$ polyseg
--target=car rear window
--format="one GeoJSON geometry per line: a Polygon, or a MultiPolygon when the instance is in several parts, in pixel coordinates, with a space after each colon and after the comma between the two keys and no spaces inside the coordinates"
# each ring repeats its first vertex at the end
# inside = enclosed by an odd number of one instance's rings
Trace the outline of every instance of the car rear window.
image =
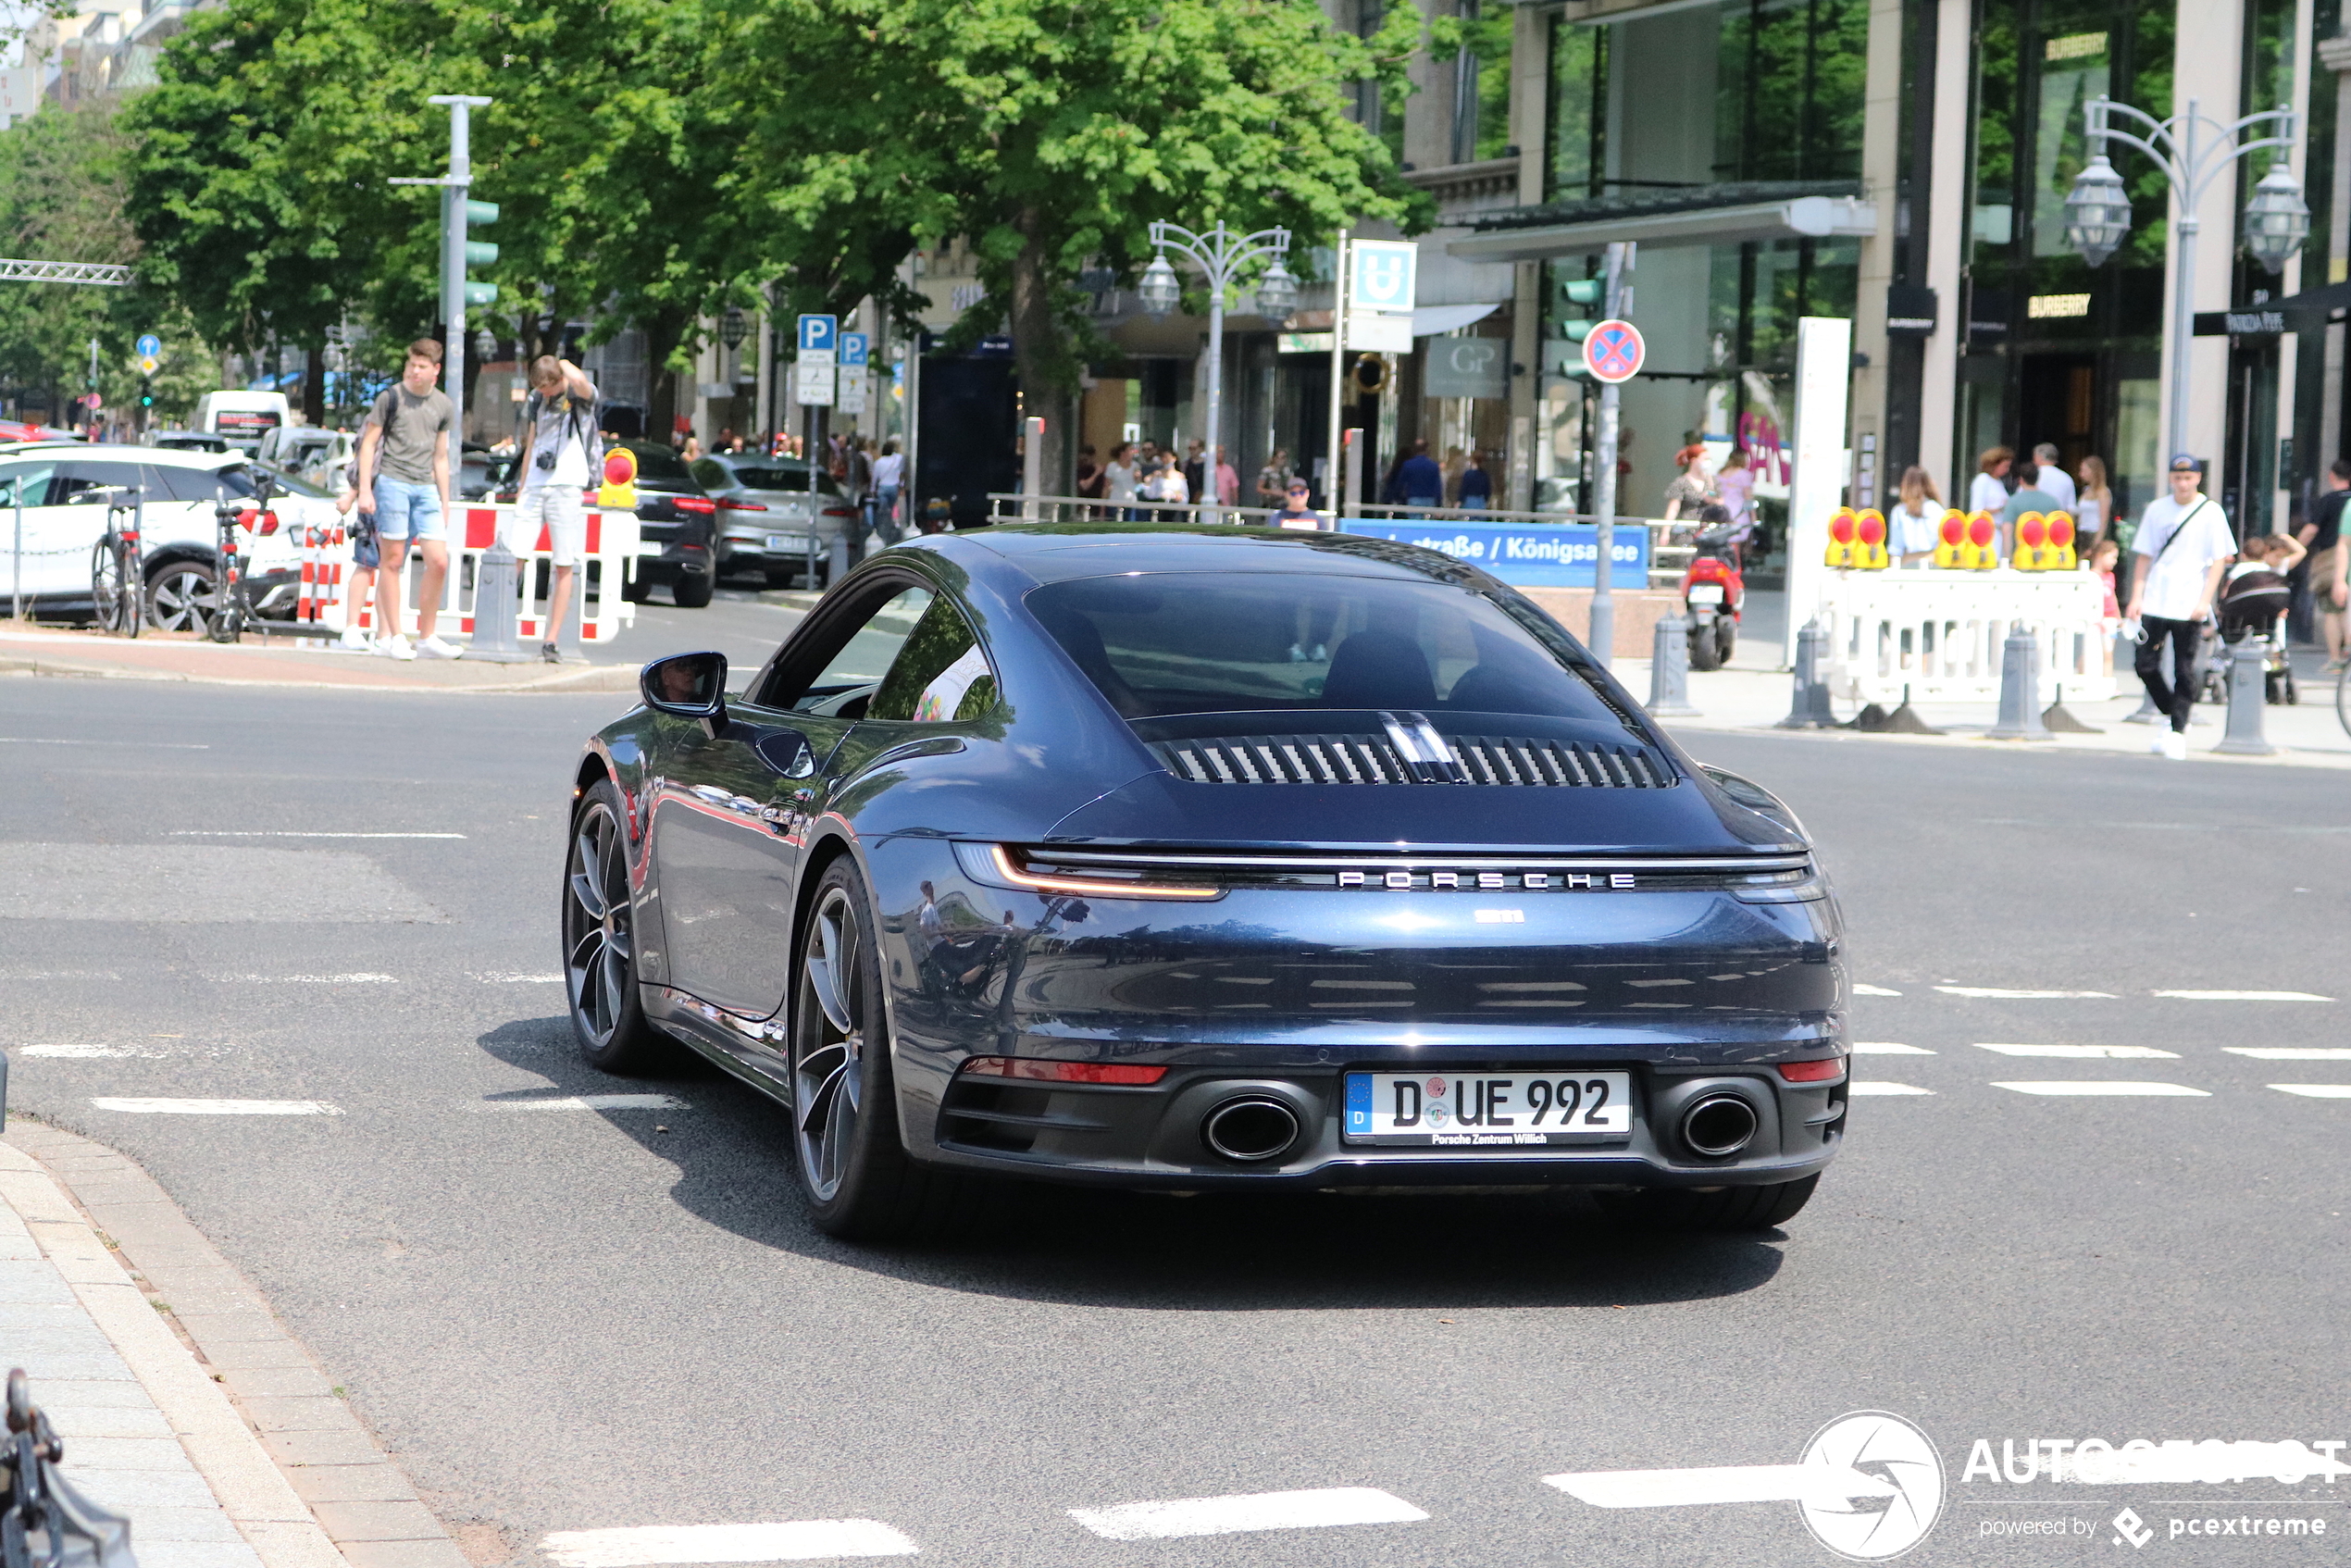
{"type": "Polygon", "coordinates": [[[1617,725],[1623,718],[1578,670],[1570,643],[1541,636],[1492,601],[1464,589],[1427,581],[1298,574],[1163,573],[1079,579],[1039,587],[1026,596],[1027,608],[1119,712],[1129,719],[1235,711],[1375,710],[1534,715],[1617,725]]]}
{"type": "MultiPolygon", "coordinates": [[[[738,461],[723,462],[708,460],[724,474],[731,473],[732,482],[749,489],[788,492],[806,492],[809,488],[809,469],[803,465],[764,464],[738,461]]],[[[837,495],[842,492],[829,474],[819,475],[817,489],[819,494],[837,495]]],[[[728,481],[722,477],[718,482],[723,484],[728,481]]]]}
{"type": "Polygon", "coordinates": [[[693,477],[684,461],[671,448],[648,444],[624,443],[636,460],[639,476],[653,479],[693,482],[693,477]]]}

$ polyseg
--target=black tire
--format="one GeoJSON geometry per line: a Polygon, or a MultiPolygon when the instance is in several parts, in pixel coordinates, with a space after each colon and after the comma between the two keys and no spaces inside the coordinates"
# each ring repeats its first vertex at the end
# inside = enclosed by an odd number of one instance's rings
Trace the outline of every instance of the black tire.
{"type": "Polygon", "coordinates": [[[844,856],[827,866],[815,890],[795,967],[790,1057],[792,1087],[791,1136],[794,1162],[816,1226],[844,1239],[887,1240],[925,1230],[952,1215],[963,1186],[953,1175],[915,1165],[901,1140],[879,960],[869,897],[855,863],[844,856]]]}
{"type": "Polygon", "coordinates": [[[621,596],[627,602],[632,604],[643,604],[651,599],[653,582],[641,571],[624,584],[621,596]]]}
{"type": "Polygon", "coordinates": [[[612,782],[602,779],[586,793],[573,815],[561,903],[564,971],[570,1020],[583,1057],[598,1069],[617,1075],[638,1076],[677,1067],[683,1050],[644,1019],[634,969],[633,907],[629,893],[625,805],[612,782]]]}
{"type": "Polygon", "coordinates": [[[1801,1212],[1812,1195],[1820,1179],[1818,1174],[1792,1182],[1757,1186],[1728,1187],[1707,1192],[1656,1188],[1629,1193],[1596,1194],[1603,1210],[1617,1221],[1632,1226],[1685,1230],[1758,1231],[1777,1227],[1801,1212]]]}
{"type": "Polygon", "coordinates": [[[1709,671],[1718,668],[1721,663],[1720,643],[1706,627],[1700,626],[1692,628],[1687,637],[1689,668],[1698,671],[1709,671]]]}
{"type": "Polygon", "coordinates": [[[672,596],[677,607],[697,609],[707,607],[712,601],[714,591],[712,580],[706,576],[687,576],[682,574],[672,583],[672,596]]]}
{"type": "Polygon", "coordinates": [[[180,560],[159,566],[146,582],[143,598],[147,624],[164,631],[192,631],[212,637],[224,609],[218,572],[199,561],[180,560]]]}
{"type": "Polygon", "coordinates": [[[135,557],[103,540],[93,547],[92,574],[93,614],[99,628],[109,633],[137,638],[143,620],[143,583],[135,557]]]}
{"type": "Polygon", "coordinates": [[[1717,622],[1719,655],[1719,664],[1727,666],[1733,655],[1735,639],[1735,623],[1726,620],[1717,622]]]}

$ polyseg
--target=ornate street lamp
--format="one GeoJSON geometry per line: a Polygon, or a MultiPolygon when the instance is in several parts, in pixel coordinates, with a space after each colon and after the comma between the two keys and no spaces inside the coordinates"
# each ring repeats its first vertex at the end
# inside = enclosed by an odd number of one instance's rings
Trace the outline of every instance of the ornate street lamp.
{"type": "Polygon", "coordinates": [[[1210,325],[1206,370],[1203,484],[1211,498],[1203,501],[1202,521],[1217,521],[1222,342],[1225,298],[1240,268],[1263,256],[1273,264],[1259,283],[1260,310],[1273,315],[1272,300],[1283,300],[1280,315],[1295,298],[1295,280],[1281,263],[1291,241],[1287,230],[1274,228],[1245,235],[1232,233],[1221,221],[1207,232],[1197,232],[1169,222],[1153,221],[1150,240],[1161,251],[1145,272],[1138,288],[1147,309],[1164,316],[1180,295],[1180,285],[1163,252],[1173,246],[1198,265],[1208,285],[1210,325]]]}
{"type": "Polygon", "coordinates": [[[730,351],[739,347],[748,334],[748,321],[740,306],[730,305],[722,317],[718,333],[726,347],[730,351]]]}
{"type": "MultiPolygon", "coordinates": [[[[2174,226],[2171,390],[2166,452],[2185,452],[2188,373],[2193,335],[2195,253],[2200,199],[2212,181],[2245,156],[2265,148],[2292,148],[2296,135],[2298,118],[2290,106],[2247,115],[2225,125],[2202,115],[2198,100],[2191,99],[2184,112],[2165,120],[2101,95],[2084,105],[2085,127],[2092,146],[2117,142],[2140,150],[2161,170],[2174,193],[2178,217],[2174,226]],[[2144,129],[2144,134],[2111,128],[2108,121],[2118,115],[2144,129]],[[2241,135],[2273,123],[2276,133],[2240,141],[2241,135]]],[[[2291,171],[2280,165],[2260,181],[2246,209],[2247,248],[2274,272],[2307,236],[2308,216],[2291,171]]],[[[2068,240],[2093,267],[2105,261],[2128,230],[2127,207],[2118,222],[2112,208],[2121,193],[2121,181],[2102,155],[2084,168],[2068,200],[2068,240]]]]}
{"type": "Polygon", "coordinates": [[[1276,260],[1259,280],[1255,291],[1258,314],[1263,317],[1278,319],[1287,317],[1294,307],[1298,295],[1298,280],[1280,260],[1276,260]]]}
{"type": "Polygon", "coordinates": [[[477,358],[486,365],[493,359],[498,350],[499,339],[485,327],[478,331],[474,340],[474,346],[477,358]]]}
{"type": "Polygon", "coordinates": [[[2309,231],[2309,211],[2302,198],[2300,183],[2283,163],[2273,166],[2257,186],[2245,210],[2246,248],[2272,275],[2281,272],[2284,264],[2301,246],[2309,231]]]}

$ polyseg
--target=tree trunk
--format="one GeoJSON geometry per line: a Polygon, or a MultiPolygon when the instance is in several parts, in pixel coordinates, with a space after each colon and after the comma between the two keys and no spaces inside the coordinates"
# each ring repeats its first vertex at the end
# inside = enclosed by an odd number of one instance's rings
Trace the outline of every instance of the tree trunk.
{"type": "Polygon", "coordinates": [[[1042,484],[1052,490],[1068,468],[1072,444],[1065,411],[1074,377],[1069,373],[1066,346],[1053,309],[1053,285],[1048,266],[1039,214],[1033,208],[1022,210],[1014,224],[1025,239],[1014,261],[1011,325],[1025,415],[1044,417],[1045,428],[1039,466],[1042,484]]]}
{"type": "Polygon", "coordinates": [[[322,345],[313,345],[307,350],[304,383],[304,423],[315,427],[324,425],[326,409],[325,392],[326,367],[322,345]]]}
{"type": "Polygon", "coordinates": [[[664,314],[641,323],[647,341],[648,366],[651,370],[646,427],[643,440],[674,445],[678,381],[678,374],[667,363],[682,336],[681,320],[664,314]]]}

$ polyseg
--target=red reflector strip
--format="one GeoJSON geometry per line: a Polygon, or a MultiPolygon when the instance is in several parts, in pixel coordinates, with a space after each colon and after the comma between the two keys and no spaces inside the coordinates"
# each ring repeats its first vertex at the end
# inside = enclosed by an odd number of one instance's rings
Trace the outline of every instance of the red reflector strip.
{"type": "Polygon", "coordinates": [[[1168,1066],[1092,1063],[990,1056],[967,1059],[961,1070],[965,1075],[1034,1080],[1126,1086],[1146,1086],[1157,1083],[1169,1072],[1168,1066]]]}
{"type": "Polygon", "coordinates": [[[1828,1082],[1843,1075],[1845,1068],[1844,1058],[1830,1058],[1813,1061],[1780,1064],[1776,1069],[1785,1081],[1795,1083],[1828,1082]]]}
{"type": "Polygon", "coordinates": [[[697,514],[710,514],[715,512],[717,504],[706,498],[678,496],[671,498],[671,504],[678,510],[697,514]]]}

